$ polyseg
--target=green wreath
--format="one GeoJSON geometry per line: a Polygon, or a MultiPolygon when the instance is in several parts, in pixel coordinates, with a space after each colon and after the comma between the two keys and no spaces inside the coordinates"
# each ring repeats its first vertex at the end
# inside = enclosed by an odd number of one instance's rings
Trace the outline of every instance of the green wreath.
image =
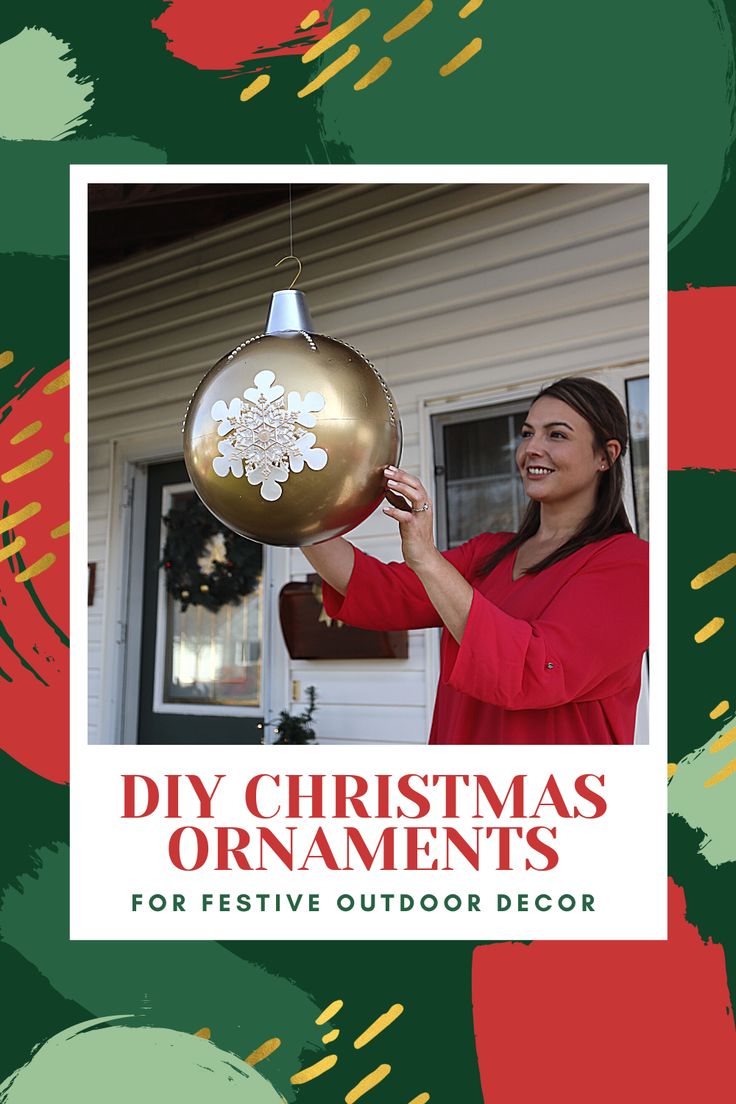
{"type": "Polygon", "coordinates": [[[175,503],[163,519],[167,532],[160,568],[165,572],[167,592],[180,603],[182,612],[190,605],[200,605],[215,612],[226,604],[235,604],[257,587],[262,571],[262,546],[235,534],[213,516],[199,499],[186,497],[175,503]]]}

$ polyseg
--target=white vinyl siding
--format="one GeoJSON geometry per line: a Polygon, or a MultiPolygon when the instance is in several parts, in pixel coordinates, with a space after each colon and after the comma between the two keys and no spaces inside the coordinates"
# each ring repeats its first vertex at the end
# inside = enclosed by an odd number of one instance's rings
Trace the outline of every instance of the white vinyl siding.
{"type": "MultiPolygon", "coordinates": [[[[405,432],[402,464],[433,487],[430,421],[431,412],[525,397],[556,376],[579,372],[595,375],[624,396],[624,377],[647,374],[648,274],[648,193],[642,185],[373,185],[340,185],[307,196],[294,205],[294,248],[305,268],[297,286],[307,294],[316,330],[348,341],[374,362],[395,393],[405,432]]],[[[287,251],[288,212],[282,207],[93,273],[90,283],[89,387],[90,439],[90,559],[97,562],[97,589],[90,615],[90,724],[94,740],[100,693],[101,636],[110,512],[120,507],[111,501],[111,442],[150,432],[175,442],[190,395],[210,365],[246,337],[263,329],[270,293],[284,285],[283,270],[272,267],[287,251]]],[[[428,732],[437,671],[435,633],[412,632],[407,661],[292,661],[288,685],[317,686],[319,708],[315,718],[320,742],[424,741],[428,732]]],[[[399,558],[395,526],[379,510],[350,536],[358,546],[383,559],[399,558]]],[[[302,578],[310,568],[296,549],[288,557],[291,578],[302,578]]]]}

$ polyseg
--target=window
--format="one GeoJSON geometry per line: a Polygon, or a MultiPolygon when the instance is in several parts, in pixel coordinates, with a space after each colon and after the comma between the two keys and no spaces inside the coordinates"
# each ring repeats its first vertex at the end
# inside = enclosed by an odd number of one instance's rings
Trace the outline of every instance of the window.
{"type": "Polygon", "coordinates": [[[526,500],[515,462],[515,452],[528,404],[519,404],[478,408],[433,417],[432,424],[436,466],[436,512],[440,547],[452,548],[484,531],[517,531],[526,506],[526,500]]]}
{"type": "Polygon", "coordinates": [[[644,540],[649,540],[648,514],[649,510],[649,383],[648,376],[626,380],[627,415],[629,420],[631,464],[637,534],[644,540]]]}

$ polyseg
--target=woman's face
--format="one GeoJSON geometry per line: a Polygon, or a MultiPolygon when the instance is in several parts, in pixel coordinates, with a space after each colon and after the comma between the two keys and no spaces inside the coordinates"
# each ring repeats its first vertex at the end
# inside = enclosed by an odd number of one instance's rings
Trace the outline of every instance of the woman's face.
{"type": "Polygon", "coordinates": [[[609,442],[609,454],[595,446],[593,432],[588,422],[571,407],[560,399],[544,396],[533,403],[521,431],[521,438],[516,455],[516,463],[521,475],[526,494],[532,499],[545,503],[579,502],[592,508],[600,475],[616,459],[618,442],[609,442]]]}

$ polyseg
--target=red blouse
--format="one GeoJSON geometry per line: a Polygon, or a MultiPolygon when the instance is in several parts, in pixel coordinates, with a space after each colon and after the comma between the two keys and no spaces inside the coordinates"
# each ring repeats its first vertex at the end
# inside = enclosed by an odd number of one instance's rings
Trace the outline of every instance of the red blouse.
{"type": "MultiPolygon", "coordinates": [[[[648,545],[631,534],[621,534],[587,546],[539,573],[512,579],[514,554],[507,556],[487,576],[477,577],[476,570],[511,534],[483,534],[443,554],[473,586],[474,594],[466,627],[459,645],[445,628],[441,640],[441,666],[430,743],[529,744],[632,744],[643,654],[648,646],[648,545]]],[[[384,564],[356,549],[355,563],[345,598],[324,583],[324,600],[328,614],[359,628],[389,630],[443,626],[417,575],[403,563],[384,564]]]]}

